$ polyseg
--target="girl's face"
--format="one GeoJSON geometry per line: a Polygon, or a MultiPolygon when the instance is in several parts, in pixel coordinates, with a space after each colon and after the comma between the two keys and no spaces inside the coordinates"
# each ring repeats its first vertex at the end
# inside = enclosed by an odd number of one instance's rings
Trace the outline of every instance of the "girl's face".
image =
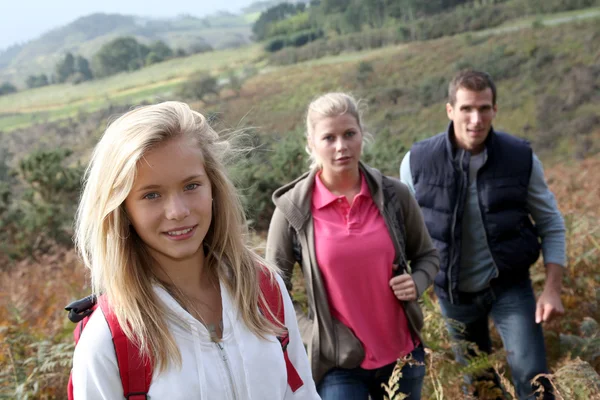
{"type": "Polygon", "coordinates": [[[314,126],[313,134],[311,140],[310,146],[317,160],[322,166],[323,172],[337,174],[358,169],[358,164],[360,159],[362,148],[362,132],[360,127],[356,118],[349,114],[343,114],[338,116],[326,117],[317,120],[314,126]]]}
{"type": "Polygon", "coordinates": [[[161,265],[175,261],[180,261],[197,257],[201,260],[203,255],[202,244],[212,220],[212,192],[211,183],[204,168],[201,152],[196,143],[184,136],[170,140],[147,152],[143,158],[138,162],[136,178],[132,189],[124,203],[126,211],[134,229],[146,245],[150,253],[161,265]]]}

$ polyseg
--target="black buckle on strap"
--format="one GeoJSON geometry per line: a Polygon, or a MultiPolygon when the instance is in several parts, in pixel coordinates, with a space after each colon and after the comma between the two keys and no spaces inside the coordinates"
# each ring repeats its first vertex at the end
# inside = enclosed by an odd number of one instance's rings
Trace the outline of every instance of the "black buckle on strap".
{"type": "Polygon", "coordinates": [[[125,398],[128,400],[133,396],[143,396],[143,399],[148,399],[147,394],[146,392],[132,392],[125,395],[125,398]]]}
{"type": "Polygon", "coordinates": [[[286,351],[289,344],[289,333],[287,328],[284,328],[284,332],[281,336],[277,336],[277,338],[280,342],[282,348],[284,352],[286,351]]]}
{"type": "Polygon", "coordinates": [[[74,323],[78,323],[93,312],[93,306],[96,304],[97,300],[95,295],[91,295],[82,299],[74,301],[65,307],[65,310],[69,312],[68,318],[74,323]]]}

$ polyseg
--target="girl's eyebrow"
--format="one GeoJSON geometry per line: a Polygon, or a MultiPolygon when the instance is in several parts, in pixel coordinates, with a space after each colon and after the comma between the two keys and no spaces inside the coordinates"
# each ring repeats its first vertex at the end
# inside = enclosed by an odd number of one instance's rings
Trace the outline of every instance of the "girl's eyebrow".
{"type": "MultiPolygon", "coordinates": [[[[140,192],[148,190],[153,190],[161,188],[161,185],[155,184],[150,184],[142,187],[136,190],[136,192],[140,192]]],[[[194,174],[182,180],[182,184],[205,176],[204,174],[194,174]]]]}

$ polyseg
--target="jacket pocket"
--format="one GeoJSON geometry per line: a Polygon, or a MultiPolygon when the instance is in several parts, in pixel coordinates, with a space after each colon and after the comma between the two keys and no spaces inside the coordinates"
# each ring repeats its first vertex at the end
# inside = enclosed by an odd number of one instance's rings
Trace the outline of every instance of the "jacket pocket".
{"type": "Polygon", "coordinates": [[[363,346],[359,339],[354,335],[350,329],[341,322],[332,318],[335,341],[337,349],[334,360],[336,367],[349,368],[357,368],[362,362],[364,360],[365,354],[363,346]]]}

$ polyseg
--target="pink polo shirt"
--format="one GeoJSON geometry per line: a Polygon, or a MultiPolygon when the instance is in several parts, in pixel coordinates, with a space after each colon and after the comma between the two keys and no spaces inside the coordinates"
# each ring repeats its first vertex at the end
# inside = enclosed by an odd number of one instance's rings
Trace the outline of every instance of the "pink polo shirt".
{"type": "Polygon", "coordinates": [[[315,183],[312,199],[312,211],[314,226],[316,257],[328,295],[329,304],[332,316],[351,329],[355,335],[363,344],[366,356],[360,366],[365,369],[375,369],[391,363],[412,351],[414,347],[404,309],[389,286],[395,250],[384,220],[372,198],[364,176],[362,176],[361,191],[355,197],[351,205],[344,196],[336,196],[329,191],[320,180],[320,173],[315,176],[315,183]]]}

